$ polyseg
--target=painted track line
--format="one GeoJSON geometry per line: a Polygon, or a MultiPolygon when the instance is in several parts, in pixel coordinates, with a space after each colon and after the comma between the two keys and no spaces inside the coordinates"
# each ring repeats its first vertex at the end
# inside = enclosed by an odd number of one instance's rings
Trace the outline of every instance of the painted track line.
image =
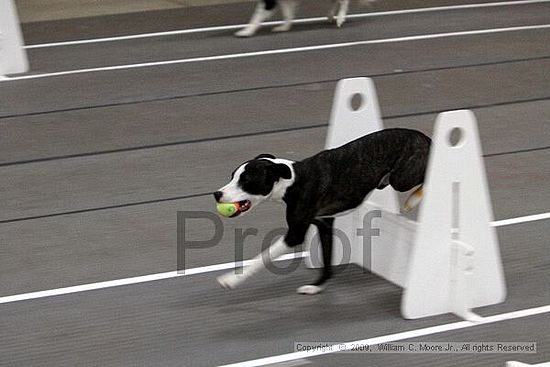
{"type": "Polygon", "coordinates": [[[358,46],[426,40],[466,36],[491,34],[495,33],[514,32],[531,30],[550,29],[550,24],[542,24],[540,25],[535,25],[512,27],[463,31],[407,36],[392,38],[339,43],[297,47],[231,54],[199,57],[192,58],[160,61],[112,66],[72,70],[40,74],[35,74],[12,77],[8,77],[3,80],[4,82],[54,77],[96,72],[109,71],[126,70],[139,68],[171,65],[225,60],[263,56],[323,50],[340,48],[358,46]]]}
{"type": "MultiPolygon", "coordinates": [[[[69,41],[55,42],[40,44],[28,45],[23,48],[28,49],[33,49],[53,47],[60,47],[96,43],[121,41],[146,38],[163,37],[176,35],[180,35],[238,29],[247,25],[245,24],[216,26],[169,31],[148,33],[131,35],[69,41]]],[[[519,1],[497,2],[474,4],[468,4],[421,8],[379,12],[350,14],[346,17],[350,19],[357,18],[378,17],[385,16],[409,14],[429,12],[460,10],[483,8],[524,5],[540,3],[548,3],[550,0],[523,0],[519,1]]],[[[314,17],[310,18],[295,19],[294,23],[308,23],[325,21],[327,17],[314,17]]],[[[273,21],[269,22],[265,22],[262,24],[270,26],[282,24],[284,21],[273,21]]]]}
{"type": "Polygon", "coordinates": [[[546,213],[544,213],[526,216],[516,218],[504,219],[506,220],[493,221],[491,224],[496,227],[506,226],[510,225],[523,223],[550,219],[550,212],[546,213]]]}
{"type": "Polygon", "coordinates": [[[310,352],[296,352],[253,360],[219,366],[220,367],[254,367],[263,366],[291,361],[336,353],[345,350],[351,350],[354,345],[374,345],[382,343],[388,343],[442,333],[478,326],[543,314],[550,312],[550,305],[543,306],[484,317],[481,322],[462,321],[453,323],[445,324],[413,330],[386,335],[334,345],[334,352],[328,348],[321,350],[321,349],[310,352]]]}
{"type": "MultiPolygon", "coordinates": [[[[193,275],[213,272],[231,269],[238,265],[233,262],[200,267],[196,268],[186,269],[184,273],[180,273],[176,271],[146,275],[87,284],[54,289],[0,297],[0,304],[10,303],[29,300],[69,294],[120,286],[129,285],[193,275]]],[[[550,219],[550,212],[490,222],[492,226],[498,227],[550,219]]],[[[305,251],[298,253],[293,253],[281,256],[275,261],[282,261],[308,257],[309,253],[305,251]]],[[[250,259],[242,262],[242,266],[246,266],[250,263],[250,259]]]]}
{"type": "MultiPolygon", "coordinates": [[[[107,281],[54,289],[15,295],[0,297],[0,304],[10,303],[41,298],[56,296],[114,287],[143,283],[161,280],[212,272],[231,269],[235,267],[236,263],[232,262],[230,263],[225,263],[205,266],[196,268],[186,269],[182,272],[174,271],[114,280],[107,281]]],[[[283,255],[274,261],[282,261],[303,258],[308,256],[308,252],[301,252],[283,255]]],[[[251,260],[246,260],[242,262],[242,266],[247,266],[251,260]]]]}

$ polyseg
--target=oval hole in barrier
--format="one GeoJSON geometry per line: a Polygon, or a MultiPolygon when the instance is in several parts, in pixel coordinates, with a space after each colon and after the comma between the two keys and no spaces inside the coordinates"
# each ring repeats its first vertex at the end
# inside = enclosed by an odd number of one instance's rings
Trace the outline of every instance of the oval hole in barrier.
{"type": "Polygon", "coordinates": [[[351,97],[349,101],[350,109],[353,111],[358,111],[364,108],[366,103],[366,100],[363,95],[359,93],[354,93],[351,97]]]}
{"type": "Polygon", "coordinates": [[[454,127],[450,132],[448,138],[449,145],[452,147],[457,147],[463,143],[464,139],[464,133],[462,129],[457,127],[454,127]]]}

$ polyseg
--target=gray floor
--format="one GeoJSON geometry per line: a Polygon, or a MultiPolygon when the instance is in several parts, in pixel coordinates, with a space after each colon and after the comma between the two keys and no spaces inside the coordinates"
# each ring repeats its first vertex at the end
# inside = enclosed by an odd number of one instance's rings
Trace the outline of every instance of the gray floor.
{"type": "MultiPolygon", "coordinates": [[[[234,166],[258,153],[267,152],[297,160],[322,150],[336,80],[351,76],[373,76],[386,126],[415,128],[430,134],[437,112],[470,107],[478,119],[496,220],[550,211],[550,127],[550,31],[546,29],[350,47],[288,54],[82,74],[0,83],[0,181],[3,209],[0,213],[0,296],[4,296],[169,271],[176,269],[176,211],[181,210],[214,210],[209,193],[226,182],[234,166]]],[[[0,366],[100,365],[105,366],[213,366],[291,352],[294,340],[352,341],[457,321],[448,315],[413,321],[402,320],[399,313],[400,289],[357,268],[349,268],[335,278],[326,293],[316,297],[300,297],[293,290],[316,276],[302,264],[296,272],[285,276],[262,275],[232,293],[217,288],[213,273],[0,305],[0,366]]],[[[352,19],[341,31],[325,24],[299,25],[290,33],[273,35],[266,29],[253,39],[236,39],[227,31],[28,50],[33,74],[96,67],[403,36],[550,23],[550,3],[352,19]]],[[[238,24],[247,20],[252,4],[227,5],[23,24],[27,44],[217,25],[238,24]]],[[[550,360],[547,314],[426,337],[431,341],[538,341],[536,355],[390,355],[342,354],[311,358],[311,364],[332,365],[504,366],[504,361],[515,358],[532,364],[550,360]]],[[[550,304],[548,220],[503,227],[498,230],[508,289],[506,303],[477,310],[485,316],[550,304]]],[[[185,266],[196,267],[233,261],[234,230],[258,227],[259,237],[284,223],[281,206],[267,204],[246,217],[224,222],[224,234],[217,247],[190,252],[185,266]]],[[[463,1],[407,1],[378,2],[371,8],[353,7],[356,12],[467,3],[463,1]]],[[[211,231],[211,224],[198,221],[189,230],[188,236],[199,239],[211,231]]],[[[301,6],[301,16],[322,15],[312,0],[301,6]]],[[[245,259],[259,252],[259,241],[247,240],[245,259]]]]}

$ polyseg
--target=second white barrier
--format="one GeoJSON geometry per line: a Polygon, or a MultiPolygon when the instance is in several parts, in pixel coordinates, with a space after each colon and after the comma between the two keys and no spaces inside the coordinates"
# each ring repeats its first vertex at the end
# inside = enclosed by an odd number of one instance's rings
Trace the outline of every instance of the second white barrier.
{"type": "MultiPolygon", "coordinates": [[[[441,113],[434,126],[433,141],[423,190],[424,198],[419,208],[418,221],[413,221],[401,215],[397,194],[391,187],[373,192],[361,206],[351,213],[336,218],[335,227],[349,242],[350,249],[344,251],[335,237],[333,264],[354,263],[402,287],[403,291],[401,310],[403,317],[412,319],[446,313],[453,313],[465,319],[474,321],[481,319],[471,311],[475,308],[503,302],[506,294],[505,284],[496,230],[490,225],[493,218],[490,198],[475,117],[471,111],[463,110],[441,113]],[[368,220],[377,230],[370,234],[364,232],[368,220]],[[457,142],[450,141],[453,130],[461,136],[457,142]]],[[[371,78],[354,78],[341,80],[337,85],[327,139],[326,148],[334,148],[364,135],[383,129],[375,88],[371,78]],[[361,99],[360,108],[353,108],[351,100],[361,99]]],[[[321,264],[320,247],[315,241],[313,230],[309,234],[310,251],[309,266],[315,267],[321,264]]]]}

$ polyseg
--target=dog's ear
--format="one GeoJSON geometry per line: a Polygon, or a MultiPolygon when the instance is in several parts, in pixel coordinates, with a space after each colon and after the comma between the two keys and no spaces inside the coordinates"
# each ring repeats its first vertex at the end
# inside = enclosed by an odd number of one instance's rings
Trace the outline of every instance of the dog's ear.
{"type": "Polygon", "coordinates": [[[263,153],[259,155],[254,158],[255,159],[266,158],[273,159],[277,158],[274,155],[265,153],[263,153]]]}
{"type": "Polygon", "coordinates": [[[292,173],[289,167],[285,164],[275,164],[269,167],[269,169],[274,173],[277,178],[289,179],[292,178],[292,173]]]}

